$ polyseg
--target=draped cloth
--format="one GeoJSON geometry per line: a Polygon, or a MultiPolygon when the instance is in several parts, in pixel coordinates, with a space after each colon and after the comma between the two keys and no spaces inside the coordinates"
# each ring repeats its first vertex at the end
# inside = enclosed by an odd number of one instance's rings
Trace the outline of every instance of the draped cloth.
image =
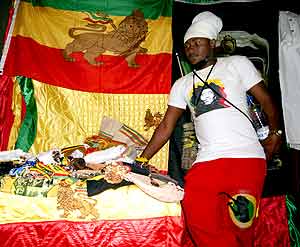
{"type": "Polygon", "coordinates": [[[299,127],[300,117],[298,113],[300,105],[299,96],[300,98],[300,83],[299,85],[300,73],[299,67],[300,59],[300,24],[299,15],[295,13],[287,11],[280,11],[279,20],[279,64],[280,86],[282,94],[282,104],[285,123],[285,130],[287,141],[293,149],[300,150],[300,131],[299,127]]]}

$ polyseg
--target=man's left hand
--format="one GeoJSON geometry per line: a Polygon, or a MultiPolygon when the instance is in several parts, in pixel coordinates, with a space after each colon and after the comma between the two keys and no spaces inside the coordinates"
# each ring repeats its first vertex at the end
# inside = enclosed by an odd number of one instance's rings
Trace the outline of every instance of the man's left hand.
{"type": "Polygon", "coordinates": [[[263,146],[266,156],[267,160],[268,160],[272,159],[273,155],[279,152],[281,144],[282,144],[282,136],[278,135],[274,134],[270,134],[266,139],[261,142],[263,146]]]}

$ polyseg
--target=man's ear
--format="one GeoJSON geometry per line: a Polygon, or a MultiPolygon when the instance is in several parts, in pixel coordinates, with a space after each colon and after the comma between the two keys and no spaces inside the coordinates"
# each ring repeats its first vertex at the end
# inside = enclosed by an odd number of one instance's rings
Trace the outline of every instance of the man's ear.
{"type": "Polygon", "coordinates": [[[216,42],[216,40],[215,39],[211,39],[209,44],[211,48],[215,48],[216,42]]]}

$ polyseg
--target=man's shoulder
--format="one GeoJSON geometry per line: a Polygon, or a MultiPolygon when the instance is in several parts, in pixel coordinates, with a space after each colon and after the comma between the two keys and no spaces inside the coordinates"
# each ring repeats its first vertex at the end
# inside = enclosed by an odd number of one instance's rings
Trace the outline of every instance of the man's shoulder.
{"type": "Polygon", "coordinates": [[[242,55],[233,55],[226,57],[221,57],[217,59],[221,61],[219,62],[228,63],[237,63],[242,62],[246,60],[248,60],[248,58],[246,56],[242,55]]]}
{"type": "Polygon", "coordinates": [[[175,81],[175,83],[178,82],[178,83],[188,81],[193,78],[192,77],[193,72],[190,72],[185,75],[179,78],[175,81]]]}

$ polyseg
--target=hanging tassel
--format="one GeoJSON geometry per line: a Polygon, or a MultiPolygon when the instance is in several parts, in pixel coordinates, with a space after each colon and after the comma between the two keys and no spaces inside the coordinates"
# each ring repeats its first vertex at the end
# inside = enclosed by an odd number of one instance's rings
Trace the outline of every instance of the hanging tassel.
{"type": "Polygon", "coordinates": [[[16,139],[15,149],[20,149],[24,151],[24,152],[28,152],[28,151],[33,144],[36,136],[37,130],[37,117],[38,119],[36,100],[35,100],[33,83],[31,78],[29,78],[22,76],[17,76],[16,78],[19,84],[26,106],[26,113],[21,125],[18,136],[17,141],[16,139]]]}

